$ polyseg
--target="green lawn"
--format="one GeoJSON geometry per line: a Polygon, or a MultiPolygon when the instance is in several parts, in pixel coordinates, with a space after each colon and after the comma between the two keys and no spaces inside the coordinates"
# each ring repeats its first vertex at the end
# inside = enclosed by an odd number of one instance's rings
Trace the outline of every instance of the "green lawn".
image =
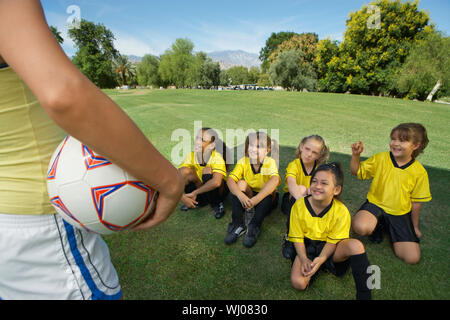
{"type": "MultiPolygon", "coordinates": [[[[188,129],[194,137],[194,121],[202,121],[203,125],[218,129],[224,133],[226,129],[267,129],[270,135],[272,129],[279,129],[280,159],[280,173],[283,179],[287,164],[293,160],[295,149],[302,137],[312,134],[320,134],[331,148],[330,161],[341,161],[345,170],[343,200],[353,215],[364,200],[371,182],[361,181],[350,175],[349,166],[352,143],[361,138],[365,146],[364,157],[388,149],[390,129],[402,122],[420,122],[427,128],[430,144],[418,160],[426,167],[429,175],[433,200],[422,207],[420,228],[424,236],[421,241],[422,259],[418,265],[406,265],[395,257],[388,238],[376,246],[363,237],[370,262],[381,268],[381,289],[373,292],[373,299],[448,299],[450,295],[449,277],[450,269],[448,262],[450,242],[448,233],[450,208],[448,197],[450,174],[450,109],[448,105],[408,101],[388,98],[319,93],[183,90],[133,90],[122,92],[106,90],[107,94],[120,105],[163,154],[170,159],[172,148],[180,142],[171,140],[172,131],[181,128],[188,129]]],[[[125,232],[103,237],[109,246],[114,264],[120,277],[125,299],[271,299],[278,300],[311,299],[354,299],[355,291],[351,272],[341,279],[323,271],[313,285],[304,292],[298,292],[290,286],[290,262],[281,256],[282,237],[285,232],[285,217],[278,207],[264,222],[257,244],[251,250],[243,247],[241,239],[233,246],[226,246],[223,241],[231,215],[231,204],[228,199],[225,204],[227,213],[221,220],[214,219],[209,207],[185,213],[177,209],[165,223],[148,232],[125,232]]],[[[225,141],[231,148],[243,141],[225,141]]]]}

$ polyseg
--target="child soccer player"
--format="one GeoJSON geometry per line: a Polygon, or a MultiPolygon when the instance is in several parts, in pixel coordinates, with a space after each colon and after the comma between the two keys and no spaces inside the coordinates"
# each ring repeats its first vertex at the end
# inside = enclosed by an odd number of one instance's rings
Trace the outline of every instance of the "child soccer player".
{"type": "Polygon", "coordinates": [[[361,179],[373,179],[365,202],[356,214],[352,223],[353,230],[361,236],[368,235],[371,240],[380,243],[382,239],[383,229],[389,232],[396,256],[407,263],[414,264],[420,262],[420,254],[419,239],[422,235],[419,229],[419,218],[422,202],[426,202],[431,200],[428,176],[426,170],[416,159],[419,154],[423,152],[428,143],[427,133],[425,128],[419,123],[403,123],[392,129],[390,136],[390,151],[379,153],[360,163],[360,155],[363,151],[363,145],[361,141],[352,145],[351,173],[361,179]]]}
{"type": "Polygon", "coordinates": [[[183,162],[179,167],[179,171],[185,180],[185,192],[181,199],[182,203],[181,210],[186,211],[192,208],[203,207],[209,203],[213,210],[214,217],[219,220],[225,213],[223,201],[228,192],[226,185],[227,173],[225,160],[227,152],[227,146],[217,137],[217,133],[212,128],[202,128],[197,134],[194,144],[194,151],[187,155],[183,162]],[[217,149],[223,153],[222,154],[216,150],[216,146],[221,147],[217,149]]]}
{"type": "Polygon", "coordinates": [[[250,249],[256,243],[261,227],[263,220],[277,204],[276,195],[276,189],[281,181],[278,172],[276,161],[268,155],[272,150],[272,156],[274,152],[271,148],[272,140],[265,132],[257,132],[248,134],[245,144],[245,156],[238,161],[234,169],[230,174],[227,182],[229,189],[232,194],[232,220],[228,227],[226,236],[224,242],[229,245],[237,241],[237,238],[247,231],[242,244],[250,249]]]}
{"type": "Polygon", "coordinates": [[[282,253],[285,258],[290,259],[295,255],[295,250],[293,244],[286,239],[289,229],[290,212],[293,205],[297,200],[309,194],[310,181],[312,172],[320,165],[327,162],[329,155],[329,149],[326,145],[324,139],[318,135],[312,135],[303,138],[300,143],[295,153],[296,159],[289,164],[286,169],[286,174],[284,192],[281,207],[282,212],[287,215],[287,221],[286,223],[287,229],[282,248],[282,253]]]}
{"type": "Polygon", "coordinates": [[[367,269],[370,265],[363,244],[358,240],[349,238],[351,219],[348,209],[338,198],[342,191],[344,174],[339,163],[332,163],[319,166],[313,173],[311,178],[310,195],[296,201],[292,208],[290,219],[290,227],[288,239],[294,243],[297,255],[293,259],[291,274],[291,283],[295,289],[303,290],[307,288],[312,276],[316,274],[320,269],[325,268],[337,276],[343,276],[351,266],[356,288],[356,299],[371,299],[371,290],[367,286],[368,273],[367,269]]]}

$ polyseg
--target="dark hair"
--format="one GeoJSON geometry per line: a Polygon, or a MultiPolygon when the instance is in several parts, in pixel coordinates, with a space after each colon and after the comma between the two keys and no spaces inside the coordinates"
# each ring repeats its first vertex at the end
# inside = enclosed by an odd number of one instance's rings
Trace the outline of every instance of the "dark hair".
{"type": "Polygon", "coordinates": [[[419,148],[413,151],[412,156],[415,159],[419,154],[423,153],[424,149],[425,149],[429,142],[427,135],[427,131],[423,125],[419,123],[402,123],[392,129],[390,136],[391,140],[396,132],[400,141],[410,141],[414,144],[420,143],[419,148]]]}
{"type": "Polygon", "coordinates": [[[300,146],[305,144],[309,139],[313,139],[321,143],[322,143],[322,148],[320,153],[320,157],[317,160],[318,165],[326,163],[329,157],[330,151],[323,138],[319,135],[309,135],[311,136],[304,137],[301,141],[296,150],[295,155],[296,158],[300,158],[301,154],[300,146]]]}
{"type": "Polygon", "coordinates": [[[202,134],[206,132],[210,135],[211,138],[210,143],[215,143],[215,147],[214,149],[221,154],[225,162],[227,170],[230,166],[227,161],[230,152],[224,141],[220,139],[217,133],[214,129],[208,127],[204,127],[199,130],[203,133],[202,134]]]}
{"type": "Polygon", "coordinates": [[[340,200],[343,188],[344,182],[344,173],[342,167],[342,165],[338,162],[331,162],[333,163],[323,164],[317,167],[313,172],[311,176],[311,181],[312,181],[317,173],[317,172],[322,171],[328,171],[332,173],[334,177],[335,186],[341,186],[341,192],[337,195],[334,197],[340,200]]]}

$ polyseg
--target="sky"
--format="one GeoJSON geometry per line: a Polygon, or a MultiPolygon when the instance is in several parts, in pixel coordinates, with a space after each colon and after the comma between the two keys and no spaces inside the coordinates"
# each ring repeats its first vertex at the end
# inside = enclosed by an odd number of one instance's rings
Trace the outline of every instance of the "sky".
{"type": "MultiPolygon", "coordinates": [[[[67,55],[74,55],[77,49],[67,35],[67,21],[76,16],[89,21],[103,24],[112,31],[116,39],[115,46],[122,54],[141,56],[146,54],[161,55],[178,38],[188,38],[195,44],[194,51],[210,52],[228,50],[241,50],[258,54],[272,32],[288,31],[318,33],[319,39],[328,38],[341,41],[346,27],[345,23],[350,12],[360,10],[363,5],[369,4],[371,0],[263,0],[253,1],[239,0],[216,1],[206,0],[131,0],[127,1],[73,0],[41,0],[48,24],[56,26],[65,40],[62,46],[67,55]]],[[[428,12],[433,23],[443,32],[450,36],[450,0],[421,0],[418,7],[428,12]]]]}

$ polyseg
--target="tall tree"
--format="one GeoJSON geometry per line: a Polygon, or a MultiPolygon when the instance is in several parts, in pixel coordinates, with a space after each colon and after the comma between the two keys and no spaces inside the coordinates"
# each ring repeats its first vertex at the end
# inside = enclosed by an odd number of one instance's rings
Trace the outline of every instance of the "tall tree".
{"type": "Polygon", "coordinates": [[[329,83],[340,80],[339,84],[334,83],[334,88],[340,91],[350,91],[355,93],[372,94],[388,94],[393,95],[397,94],[396,81],[400,67],[404,62],[414,41],[426,34],[433,31],[433,26],[429,24],[429,17],[427,13],[418,9],[418,1],[410,2],[404,2],[400,0],[378,0],[373,2],[368,6],[363,6],[361,10],[350,13],[343,41],[340,45],[338,54],[329,61],[329,71],[325,81],[329,83]],[[374,16],[378,10],[380,20],[374,24],[374,16]],[[376,8],[375,12],[372,8],[376,8]]]}
{"type": "Polygon", "coordinates": [[[271,65],[269,72],[274,83],[292,91],[306,89],[310,91],[315,90],[317,84],[316,75],[312,63],[306,60],[306,54],[302,51],[293,49],[289,51],[284,51],[279,54],[277,58],[271,65]]]}
{"type": "Polygon", "coordinates": [[[436,88],[430,97],[430,101],[438,91],[438,95],[450,95],[450,37],[445,37],[439,32],[435,32],[422,39],[418,40],[412,47],[408,56],[400,71],[398,79],[398,86],[401,93],[408,98],[413,99],[425,100],[434,88],[436,88]]]}
{"type": "Polygon", "coordinates": [[[171,49],[169,49],[162,55],[159,69],[162,80],[181,88],[189,85],[189,80],[192,79],[192,68],[195,63],[193,53],[194,44],[188,39],[178,38],[172,45],[171,49]]]}
{"type": "Polygon", "coordinates": [[[117,83],[113,68],[113,60],[118,57],[118,52],[115,48],[113,42],[115,40],[113,33],[102,24],[96,24],[82,19],[80,23],[80,27],[69,29],[69,37],[74,41],[75,45],[78,49],[72,61],[93,83],[102,88],[111,88],[116,87],[117,83]]]}
{"type": "Polygon", "coordinates": [[[290,39],[293,36],[298,34],[294,32],[286,32],[282,31],[284,32],[279,32],[277,33],[273,32],[270,37],[266,40],[265,45],[260,51],[259,56],[259,58],[262,62],[261,68],[263,72],[265,72],[269,69],[270,65],[268,60],[270,55],[276,50],[278,46],[286,40],[290,39]]]}
{"type": "Polygon", "coordinates": [[[120,53],[114,61],[114,69],[120,80],[121,85],[127,85],[128,83],[128,79],[136,76],[136,69],[135,65],[133,65],[126,55],[122,55],[120,53]]]}
{"type": "Polygon", "coordinates": [[[144,86],[154,86],[156,87],[165,86],[160,76],[159,72],[159,68],[160,60],[156,57],[146,53],[137,67],[137,76],[138,84],[144,86]]]}

